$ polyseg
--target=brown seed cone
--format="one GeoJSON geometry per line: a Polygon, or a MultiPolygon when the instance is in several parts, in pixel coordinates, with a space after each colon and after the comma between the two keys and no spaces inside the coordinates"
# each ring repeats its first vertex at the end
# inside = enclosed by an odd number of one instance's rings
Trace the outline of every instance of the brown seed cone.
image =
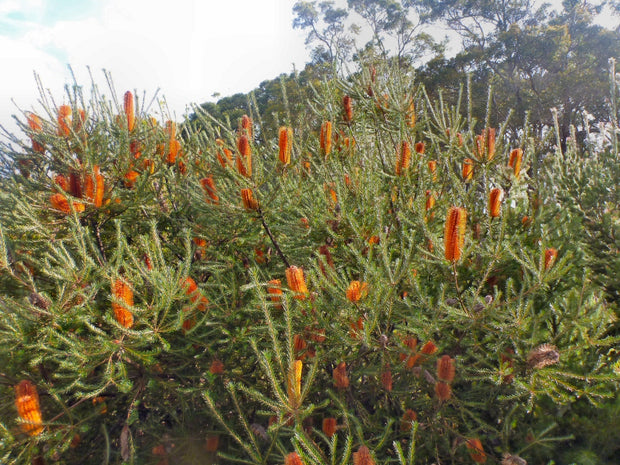
{"type": "Polygon", "coordinates": [[[467,213],[464,208],[456,207],[452,207],[449,211],[446,221],[444,236],[445,257],[447,261],[459,261],[464,241],[467,213]]]}
{"type": "Polygon", "coordinates": [[[134,97],[131,91],[127,91],[124,95],[124,110],[127,118],[127,122],[128,132],[132,132],[134,128],[136,117],[135,119],[134,101],[134,97]]]}
{"type": "Polygon", "coordinates": [[[353,118],[352,101],[351,97],[349,95],[345,95],[343,98],[343,108],[344,112],[343,113],[344,121],[349,123],[351,122],[353,118]]]}
{"type": "Polygon", "coordinates": [[[293,129],[289,127],[281,127],[279,130],[279,159],[282,164],[286,165],[290,164],[291,155],[293,139],[293,129]]]}
{"type": "Polygon", "coordinates": [[[251,149],[248,137],[243,135],[238,138],[237,145],[238,151],[239,153],[237,157],[237,168],[239,173],[243,176],[248,177],[252,177],[252,156],[251,149]]]}
{"type": "Polygon", "coordinates": [[[481,441],[477,438],[475,438],[466,440],[466,446],[473,461],[477,463],[485,463],[487,458],[486,454],[484,451],[481,441]]]}
{"type": "Polygon", "coordinates": [[[396,164],[395,171],[396,175],[400,176],[402,174],[408,169],[410,165],[411,155],[411,149],[409,143],[406,141],[402,141],[401,145],[399,157],[396,164]]]}
{"type": "Polygon", "coordinates": [[[511,150],[508,166],[512,168],[515,178],[519,178],[521,168],[523,152],[521,148],[511,150]]]}
{"type": "Polygon", "coordinates": [[[437,360],[437,377],[441,380],[450,383],[453,381],[455,374],[454,360],[448,355],[441,356],[441,358],[437,360]]]}
{"type": "Polygon", "coordinates": [[[492,218],[496,218],[500,216],[501,212],[501,204],[503,199],[504,191],[499,188],[495,188],[490,191],[489,195],[489,199],[488,206],[489,214],[492,218]]]}
{"type": "Polygon", "coordinates": [[[332,124],[330,121],[326,121],[321,125],[320,138],[320,147],[324,155],[327,156],[330,154],[332,147],[332,124]]]}
{"type": "Polygon", "coordinates": [[[41,433],[43,429],[42,422],[42,416],[39,401],[39,397],[35,386],[30,380],[22,380],[19,384],[15,386],[15,403],[19,417],[22,421],[21,426],[22,430],[31,436],[35,436],[41,433]]]}
{"type": "Polygon", "coordinates": [[[333,377],[336,388],[341,389],[345,389],[349,387],[349,379],[347,375],[346,368],[346,364],[343,360],[333,371],[333,377]]]}
{"type": "Polygon", "coordinates": [[[292,267],[287,268],[285,272],[286,277],[288,286],[292,291],[296,293],[295,299],[300,300],[304,300],[308,292],[303,272],[303,269],[295,266],[290,266],[292,267]]]}
{"type": "Polygon", "coordinates": [[[336,418],[330,417],[328,417],[323,419],[322,424],[322,430],[325,435],[330,438],[335,434],[337,427],[337,422],[336,418]]]}
{"type": "Polygon", "coordinates": [[[244,207],[247,211],[254,211],[258,210],[259,206],[258,201],[254,198],[252,189],[247,188],[243,188],[245,189],[241,189],[241,196],[244,207]]]}
{"type": "Polygon", "coordinates": [[[112,307],[116,321],[125,328],[132,328],[134,321],[133,315],[130,309],[134,303],[133,296],[133,292],[131,288],[127,283],[120,279],[116,279],[112,285],[112,295],[114,298],[123,303],[112,302],[112,307]]]}
{"type": "Polygon", "coordinates": [[[450,385],[446,383],[442,382],[437,382],[435,385],[435,392],[438,399],[442,401],[446,401],[450,399],[452,393],[450,385]]]}
{"type": "Polygon", "coordinates": [[[467,182],[471,180],[473,176],[473,160],[469,158],[465,159],[462,165],[462,176],[464,181],[467,182]]]}
{"type": "Polygon", "coordinates": [[[212,176],[208,176],[200,180],[200,182],[206,194],[209,198],[206,199],[207,203],[218,204],[219,202],[219,197],[216,192],[217,192],[215,186],[214,181],[212,176]]]}
{"type": "Polygon", "coordinates": [[[58,127],[58,135],[63,136],[69,136],[71,132],[72,120],[72,111],[70,106],[66,105],[61,105],[58,109],[57,119],[58,127]]]}
{"type": "Polygon", "coordinates": [[[375,465],[375,462],[372,457],[369,450],[367,446],[361,445],[357,452],[353,453],[353,465],[375,465]]]}
{"type": "Polygon", "coordinates": [[[549,344],[543,344],[528,353],[527,363],[530,368],[539,369],[559,362],[560,354],[556,346],[549,344]]]}

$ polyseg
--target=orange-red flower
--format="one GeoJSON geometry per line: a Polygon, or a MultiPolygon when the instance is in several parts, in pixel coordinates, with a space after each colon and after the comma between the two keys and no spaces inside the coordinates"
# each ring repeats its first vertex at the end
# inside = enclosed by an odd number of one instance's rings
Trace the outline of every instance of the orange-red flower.
{"type": "Polygon", "coordinates": [[[403,141],[401,144],[399,157],[396,164],[395,173],[399,176],[405,171],[409,168],[410,164],[411,154],[411,149],[409,144],[407,141],[403,141]]]}
{"type": "Polygon", "coordinates": [[[112,297],[119,302],[112,302],[112,307],[116,321],[125,328],[131,328],[134,322],[134,318],[130,308],[134,303],[132,288],[126,282],[121,279],[116,279],[112,284],[112,297]]]}
{"type": "Polygon", "coordinates": [[[136,117],[135,119],[134,101],[134,97],[131,91],[127,91],[124,95],[124,110],[127,118],[127,122],[128,132],[132,132],[134,128],[136,117]]]}
{"type": "Polygon", "coordinates": [[[322,424],[322,430],[325,435],[330,438],[335,434],[337,427],[337,422],[336,418],[330,417],[328,417],[323,419],[322,424]]]}
{"type": "Polygon", "coordinates": [[[486,454],[484,451],[481,441],[477,438],[475,438],[466,440],[466,446],[473,461],[477,463],[485,463],[487,458],[486,454]]]}
{"type": "Polygon", "coordinates": [[[435,198],[431,190],[427,190],[426,193],[426,198],[425,209],[427,212],[434,207],[435,203],[435,198]]]}
{"type": "Polygon", "coordinates": [[[125,181],[125,186],[128,188],[133,188],[135,184],[138,177],[139,177],[140,173],[134,170],[131,170],[124,175],[125,181]]]}
{"type": "Polygon", "coordinates": [[[465,208],[453,207],[449,211],[445,226],[444,236],[445,256],[446,260],[452,261],[454,262],[459,260],[464,242],[467,214],[465,208]]]}
{"type": "Polygon", "coordinates": [[[289,288],[296,293],[295,298],[299,300],[304,300],[308,294],[308,290],[306,285],[304,276],[303,269],[295,266],[290,266],[292,267],[287,268],[285,272],[287,283],[289,288]]]}
{"type": "Polygon", "coordinates": [[[348,300],[354,303],[358,302],[359,300],[367,295],[368,284],[364,282],[356,281],[352,281],[349,286],[346,292],[346,296],[348,300]]]}
{"type": "Polygon", "coordinates": [[[223,362],[217,359],[215,359],[211,362],[210,366],[209,371],[212,374],[223,374],[225,370],[225,366],[224,366],[223,362]]]}
{"type": "Polygon", "coordinates": [[[381,374],[381,382],[383,387],[386,391],[391,392],[393,387],[393,380],[392,373],[388,365],[381,374]]]}
{"type": "Polygon", "coordinates": [[[361,445],[357,452],[353,453],[353,465],[375,465],[375,462],[371,455],[369,450],[367,446],[361,445]]]}
{"type": "MultiPolygon", "coordinates": [[[[63,213],[67,214],[71,213],[71,207],[69,201],[65,195],[58,193],[50,195],[50,203],[53,208],[63,213]]],[[[72,201],[71,204],[76,212],[84,212],[85,208],[84,204],[80,202],[72,201]]]]}
{"type": "Polygon", "coordinates": [[[252,177],[252,156],[251,149],[248,137],[246,135],[242,135],[238,138],[237,145],[238,151],[239,153],[237,157],[237,166],[239,173],[243,176],[248,177],[252,177]]]}
{"type": "Polygon", "coordinates": [[[258,210],[259,206],[258,201],[254,198],[252,189],[247,188],[243,188],[245,189],[241,189],[241,196],[244,207],[247,211],[253,211],[258,210]]]}
{"type": "Polygon", "coordinates": [[[465,159],[462,165],[462,174],[463,180],[467,182],[471,180],[473,176],[473,160],[469,158],[465,159]]]}
{"type": "Polygon", "coordinates": [[[42,420],[42,415],[39,402],[39,397],[35,386],[30,380],[23,380],[15,386],[15,403],[19,417],[22,421],[21,426],[22,430],[31,436],[35,436],[41,433],[43,429],[42,420]]]}
{"type": "Polygon", "coordinates": [[[267,287],[267,291],[269,295],[271,301],[275,304],[276,308],[281,308],[281,296],[283,292],[281,288],[281,281],[278,279],[273,279],[268,282],[269,286],[267,287]]]}
{"type": "Polygon", "coordinates": [[[343,360],[333,371],[333,377],[336,388],[341,389],[345,389],[349,387],[349,379],[347,375],[346,364],[343,360]]]}
{"type": "Polygon", "coordinates": [[[330,154],[332,146],[332,124],[330,121],[326,121],[321,125],[320,138],[320,147],[324,155],[327,156],[330,154]]]}
{"type": "MultiPolygon", "coordinates": [[[[36,114],[32,113],[27,113],[27,121],[30,128],[32,130],[35,132],[42,132],[42,126],[40,118],[36,114]]],[[[44,145],[43,145],[31,138],[32,142],[32,147],[33,151],[40,153],[44,153],[45,149],[44,145]]]]}
{"type": "Polygon", "coordinates": [[[240,135],[245,135],[248,139],[252,139],[253,135],[253,125],[252,120],[248,117],[249,116],[244,114],[241,119],[241,126],[240,135]]]}
{"type": "Polygon", "coordinates": [[[404,413],[401,419],[400,430],[406,432],[411,431],[412,427],[412,423],[417,420],[417,413],[411,409],[407,409],[404,413]]]}
{"type": "Polygon", "coordinates": [[[544,266],[545,270],[549,270],[552,267],[556,260],[558,254],[557,249],[553,248],[548,248],[545,250],[544,257],[544,266]]]}
{"type": "Polygon", "coordinates": [[[206,199],[208,203],[219,204],[219,197],[216,192],[217,192],[215,186],[214,181],[212,176],[207,176],[200,181],[203,188],[210,199],[206,199]]]}
{"type": "Polygon", "coordinates": [[[289,127],[281,127],[279,130],[279,159],[282,164],[286,165],[290,163],[292,147],[293,137],[293,129],[289,127]]]}
{"type": "Polygon", "coordinates": [[[437,377],[441,380],[450,383],[453,381],[455,374],[455,369],[453,359],[449,355],[445,355],[437,360],[437,377]]]}
{"type": "Polygon", "coordinates": [[[104,191],[104,179],[100,172],[99,166],[95,165],[93,168],[93,175],[87,175],[84,180],[84,184],[85,198],[93,203],[97,207],[101,207],[103,203],[104,191]]]}
{"type": "Polygon", "coordinates": [[[432,355],[437,352],[438,348],[437,347],[432,341],[429,341],[425,343],[421,349],[421,353],[425,354],[426,355],[432,355]]]}
{"type": "Polygon", "coordinates": [[[489,203],[488,205],[489,213],[492,218],[496,218],[500,216],[501,212],[501,204],[503,199],[504,191],[499,188],[495,188],[490,191],[489,196],[489,203]]]}
{"type": "Polygon", "coordinates": [[[174,139],[172,139],[169,143],[169,147],[168,154],[166,160],[168,164],[174,164],[178,155],[181,150],[181,144],[178,140],[174,139]]]}
{"type": "Polygon", "coordinates": [[[437,167],[437,163],[435,160],[432,160],[428,161],[428,168],[434,182],[437,178],[437,171],[436,173],[437,167]]]}
{"type": "Polygon", "coordinates": [[[300,456],[295,452],[290,452],[285,458],[285,460],[284,465],[304,465],[304,464],[300,456]]]}
{"type": "Polygon", "coordinates": [[[425,146],[424,142],[420,141],[415,144],[415,150],[417,154],[423,155],[425,152],[425,146]]]}
{"type": "Polygon", "coordinates": [[[58,109],[57,119],[58,125],[58,134],[61,136],[69,136],[72,123],[72,111],[70,106],[66,105],[61,105],[58,109]]]}
{"type": "Polygon", "coordinates": [[[435,392],[438,399],[442,401],[445,401],[450,399],[452,391],[450,385],[446,383],[442,382],[437,382],[435,385],[435,392]]]}
{"type": "Polygon", "coordinates": [[[513,168],[514,177],[518,178],[520,174],[521,166],[522,162],[523,150],[519,148],[511,150],[508,166],[513,168]]]}
{"type": "Polygon", "coordinates": [[[349,95],[345,95],[343,98],[344,120],[346,122],[351,122],[353,118],[352,101],[351,97],[349,95]]]}
{"type": "Polygon", "coordinates": [[[303,366],[303,362],[300,360],[295,360],[289,370],[287,381],[287,390],[289,405],[293,410],[299,407],[301,402],[301,379],[303,366]]]}
{"type": "Polygon", "coordinates": [[[409,128],[414,128],[416,124],[416,119],[415,104],[413,100],[411,100],[408,109],[406,116],[406,123],[409,128]]]}

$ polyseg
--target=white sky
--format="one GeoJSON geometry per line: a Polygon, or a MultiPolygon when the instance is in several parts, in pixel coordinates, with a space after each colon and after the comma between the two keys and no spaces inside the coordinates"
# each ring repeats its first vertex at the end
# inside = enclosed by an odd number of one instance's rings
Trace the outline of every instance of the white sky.
{"type": "Polygon", "coordinates": [[[37,109],[38,92],[33,71],[40,75],[44,86],[50,89],[58,104],[63,103],[65,83],[71,82],[67,64],[71,64],[77,76],[78,83],[88,86],[90,82],[86,66],[90,67],[101,88],[107,89],[101,69],[111,71],[119,96],[129,89],[146,92],[149,99],[159,87],[172,112],[180,119],[189,104],[214,100],[211,95],[217,92],[224,96],[253,89],[262,81],[293,70],[293,64],[300,70],[310,58],[304,44],[304,32],[292,29],[294,0],[0,0],[0,61],[3,69],[0,75],[0,124],[14,131],[15,126],[10,115],[23,110],[37,109]]]}

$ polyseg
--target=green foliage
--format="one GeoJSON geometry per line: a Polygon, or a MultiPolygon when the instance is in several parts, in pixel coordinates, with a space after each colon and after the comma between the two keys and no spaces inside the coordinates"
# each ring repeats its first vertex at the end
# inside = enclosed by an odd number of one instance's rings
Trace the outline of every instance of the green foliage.
{"type": "Polygon", "coordinates": [[[6,142],[0,205],[0,361],[1,365],[0,454],[4,463],[27,463],[40,456],[53,463],[290,463],[289,454],[295,451],[305,464],[394,463],[471,463],[480,459],[479,440],[488,464],[501,462],[503,453],[517,454],[532,463],[592,457],[611,463],[617,451],[612,435],[595,437],[599,425],[614,427],[619,365],[615,294],[595,271],[613,263],[614,249],[594,253],[598,231],[604,238],[618,213],[596,204],[595,198],[607,189],[610,203],[617,194],[607,159],[618,156],[617,141],[602,149],[592,146],[588,158],[575,143],[565,151],[547,149],[559,132],[550,130],[542,141],[527,125],[516,135],[508,133],[508,122],[494,120],[491,92],[483,137],[462,91],[455,107],[430,97],[405,71],[387,61],[377,65],[375,80],[370,72],[313,85],[312,99],[302,120],[288,106],[289,81],[282,79],[284,110],[271,116],[254,113],[251,127],[241,125],[235,105],[224,122],[200,109],[176,136],[163,110],[152,120],[150,109],[138,100],[133,131],[110,81],[111,98],[94,88],[89,101],[80,86],[67,87],[66,100],[74,116],[68,135],[59,130],[56,105],[42,97],[41,129],[23,123],[24,137],[11,134],[6,142]],[[22,378],[32,381],[39,393],[44,432],[29,437],[15,412],[15,387],[22,378]],[[446,260],[448,210],[455,205],[468,212],[461,258],[446,260]],[[291,163],[282,163],[274,123],[294,126],[291,163]],[[491,216],[488,196],[494,187],[505,192],[500,215],[491,216]],[[104,178],[104,197],[100,205],[88,189],[99,169],[104,178]],[[331,151],[320,140],[320,126],[325,120],[333,123],[331,151]],[[522,147],[524,164],[519,172],[508,165],[510,152],[522,147]],[[462,162],[472,158],[473,179],[462,179],[462,162]],[[249,139],[252,169],[239,148],[244,137],[249,139]],[[351,121],[342,106],[344,94],[353,100],[351,121]],[[413,148],[409,164],[402,161],[402,142],[413,148]],[[600,230],[583,219],[607,217],[600,230]],[[321,427],[325,418],[337,421],[336,432],[321,427]],[[572,457],[565,454],[567,440],[579,447],[572,457]],[[497,126],[493,150],[489,127],[497,126]],[[132,325],[118,315],[133,315],[132,325]]]}

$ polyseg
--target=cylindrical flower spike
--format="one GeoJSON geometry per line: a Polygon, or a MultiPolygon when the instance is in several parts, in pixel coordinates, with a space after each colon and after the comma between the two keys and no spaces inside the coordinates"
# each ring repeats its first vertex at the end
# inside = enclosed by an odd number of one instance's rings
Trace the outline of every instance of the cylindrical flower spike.
{"type": "Polygon", "coordinates": [[[549,270],[553,265],[554,264],[557,257],[558,251],[554,248],[549,248],[545,250],[544,257],[544,266],[545,270],[549,270]]]}
{"type": "Polygon", "coordinates": [[[249,117],[249,116],[244,114],[241,119],[241,126],[240,135],[245,135],[248,139],[252,139],[253,135],[253,125],[252,121],[249,117]]]}
{"type": "Polygon", "coordinates": [[[237,157],[237,166],[239,173],[243,176],[248,177],[252,177],[252,159],[251,148],[248,137],[245,135],[241,135],[237,142],[238,151],[239,153],[237,157]]]}
{"type": "Polygon", "coordinates": [[[277,308],[281,308],[281,296],[283,292],[281,288],[281,281],[278,279],[273,279],[268,282],[269,286],[267,287],[267,291],[271,300],[277,308]]]}
{"type": "Polygon", "coordinates": [[[455,262],[460,259],[464,241],[467,213],[465,208],[455,207],[450,208],[446,221],[444,236],[445,258],[450,261],[455,262]]]}
{"type": "Polygon", "coordinates": [[[411,431],[412,427],[412,423],[417,420],[417,413],[411,409],[407,409],[404,413],[401,419],[400,430],[406,432],[411,431]]]}
{"type": "Polygon", "coordinates": [[[425,146],[424,142],[420,141],[415,144],[415,150],[417,154],[423,155],[425,152],[425,146]]]}
{"type": "Polygon", "coordinates": [[[487,458],[486,454],[484,451],[481,441],[477,438],[467,439],[466,446],[473,461],[477,463],[485,463],[487,458]]]}
{"type": "Polygon", "coordinates": [[[409,144],[407,141],[403,141],[401,144],[399,157],[396,164],[395,172],[399,177],[403,173],[409,168],[411,156],[411,149],[409,144]]]}
{"type": "Polygon", "coordinates": [[[121,279],[116,279],[112,285],[112,295],[118,302],[112,302],[112,307],[116,321],[125,328],[132,328],[134,321],[134,317],[129,307],[132,307],[134,303],[133,292],[130,286],[121,279]]]}
{"type": "Polygon", "coordinates": [[[441,380],[450,384],[453,380],[455,375],[455,369],[454,365],[453,360],[449,355],[445,355],[437,360],[437,377],[441,380]]]}
{"type": "Polygon", "coordinates": [[[70,106],[66,105],[61,105],[58,109],[57,121],[58,123],[58,134],[61,136],[69,136],[71,131],[70,129],[72,124],[72,111],[70,106]]]}
{"type": "Polygon", "coordinates": [[[259,206],[258,201],[254,198],[252,189],[247,188],[243,188],[245,189],[241,189],[241,196],[244,207],[247,211],[254,211],[258,210],[259,206]]]}
{"type": "Polygon", "coordinates": [[[174,164],[179,153],[181,149],[181,144],[178,140],[174,139],[169,141],[169,148],[166,160],[168,164],[172,165],[173,164],[174,164]]]}
{"type": "Polygon", "coordinates": [[[93,175],[87,175],[84,180],[84,184],[85,198],[93,203],[97,208],[101,207],[103,203],[104,191],[104,179],[100,172],[99,166],[95,165],[93,168],[93,175]]]}
{"type": "Polygon", "coordinates": [[[427,190],[426,193],[426,198],[425,209],[427,212],[433,208],[435,204],[435,198],[431,190],[427,190]]]}
{"type": "Polygon", "coordinates": [[[512,168],[515,178],[519,178],[521,167],[522,162],[523,150],[519,148],[511,150],[508,166],[512,168]]]}
{"type": "Polygon", "coordinates": [[[134,97],[131,91],[127,91],[124,95],[124,110],[127,118],[127,122],[128,132],[132,132],[134,128],[136,117],[135,119],[134,101],[134,97]]]}
{"type": "Polygon", "coordinates": [[[352,453],[353,459],[353,465],[375,465],[375,462],[371,455],[369,450],[367,446],[361,445],[357,452],[352,453]]]}
{"type": "Polygon", "coordinates": [[[486,128],[485,133],[486,151],[487,161],[493,160],[495,153],[495,128],[486,128]]]}
{"type": "Polygon", "coordinates": [[[349,286],[346,292],[346,296],[348,300],[354,303],[358,302],[360,300],[367,295],[368,284],[364,282],[356,281],[352,281],[349,286]]]}
{"type": "Polygon", "coordinates": [[[168,135],[170,141],[176,139],[176,123],[170,120],[167,120],[165,126],[165,131],[168,135]]]}
{"type": "MultiPolygon", "coordinates": [[[[50,203],[53,208],[63,213],[67,214],[71,213],[71,207],[69,201],[65,195],[58,193],[51,195],[50,199],[50,203]]],[[[72,201],[71,203],[75,211],[79,213],[84,211],[85,207],[83,203],[75,201],[72,201]]]]}
{"type": "Polygon", "coordinates": [[[388,365],[381,374],[381,383],[383,387],[386,391],[391,392],[393,387],[393,379],[391,370],[388,365]]]}
{"type": "Polygon", "coordinates": [[[208,176],[200,180],[202,186],[209,198],[206,202],[218,205],[219,202],[219,196],[217,195],[217,191],[215,187],[214,181],[212,176],[208,176]]]}
{"type": "Polygon", "coordinates": [[[351,97],[349,95],[345,95],[343,98],[344,120],[345,122],[349,123],[351,122],[353,118],[352,101],[351,97]]]}
{"type": "Polygon", "coordinates": [[[416,119],[415,104],[413,100],[412,99],[409,105],[406,117],[406,123],[409,128],[414,128],[416,124],[416,119]]]}
{"type": "Polygon", "coordinates": [[[490,191],[489,196],[489,205],[488,203],[489,214],[492,218],[496,218],[500,216],[501,212],[501,204],[503,199],[504,191],[499,188],[495,188],[490,191]]]}
{"type": "Polygon", "coordinates": [[[324,155],[327,156],[330,154],[332,146],[332,124],[330,121],[326,121],[321,125],[320,140],[320,147],[324,155]]]}
{"type": "Polygon", "coordinates": [[[288,286],[292,291],[296,293],[295,299],[300,300],[304,300],[308,293],[303,272],[303,269],[295,266],[290,266],[292,267],[287,268],[285,272],[288,286]]]}
{"type": "Polygon", "coordinates": [[[15,388],[15,403],[18,414],[22,422],[21,425],[22,430],[31,436],[35,436],[41,433],[43,429],[42,420],[42,415],[39,402],[39,397],[35,386],[30,380],[22,380],[15,388]]]}
{"type": "Polygon", "coordinates": [[[287,390],[289,402],[289,406],[293,409],[299,408],[301,401],[301,378],[302,374],[303,364],[301,360],[295,360],[292,365],[289,372],[287,382],[287,390]]]}
{"type": "Polygon", "coordinates": [[[289,127],[281,127],[279,130],[279,159],[282,164],[287,165],[290,163],[292,147],[293,139],[293,129],[289,127]]]}
{"type": "Polygon", "coordinates": [[[285,458],[285,460],[284,465],[304,465],[304,464],[301,458],[297,453],[298,452],[290,452],[285,458]]]}
{"type": "Polygon", "coordinates": [[[430,160],[428,163],[428,168],[430,173],[432,177],[432,180],[435,181],[437,180],[437,162],[434,160],[430,160]]]}
{"type": "MultiPolygon", "coordinates": [[[[32,113],[27,113],[27,121],[30,128],[32,130],[35,132],[42,132],[42,126],[40,118],[36,114],[32,113]]],[[[32,142],[32,150],[38,153],[44,153],[45,149],[44,145],[40,144],[41,143],[35,141],[34,138],[31,138],[32,142]]]]}
{"type": "Polygon", "coordinates": [[[437,397],[440,401],[446,401],[450,399],[452,392],[450,385],[446,383],[442,382],[437,382],[435,385],[435,393],[437,397]]]}
{"type": "Polygon", "coordinates": [[[336,418],[330,417],[328,417],[323,419],[322,424],[322,430],[325,435],[329,438],[330,438],[335,434],[337,427],[337,422],[336,418]]]}
{"type": "Polygon", "coordinates": [[[336,388],[341,389],[345,389],[349,387],[349,379],[347,375],[346,368],[346,364],[343,360],[333,371],[333,377],[336,388]]]}
{"type": "Polygon", "coordinates": [[[473,176],[473,160],[469,158],[468,158],[463,161],[462,168],[462,176],[464,181],[467,182],[471,180],[473,176]]]}

